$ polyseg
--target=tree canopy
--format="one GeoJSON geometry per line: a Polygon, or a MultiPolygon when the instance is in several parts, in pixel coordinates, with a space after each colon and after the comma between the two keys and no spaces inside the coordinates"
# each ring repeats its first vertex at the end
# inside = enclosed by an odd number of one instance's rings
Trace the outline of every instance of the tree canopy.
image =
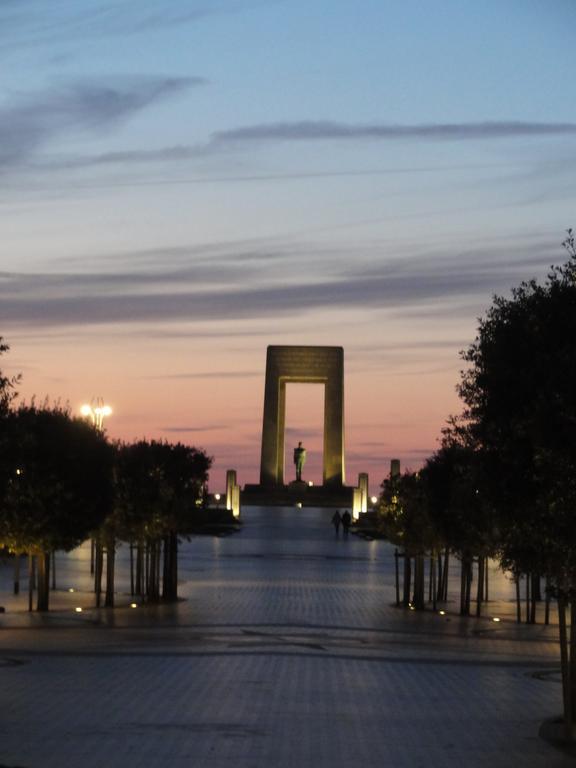
{"type": "Polygon", "coordinates": [[[0,448],[3,497],[0,524],[1,537],[5,545],[18,552],[27,551],[49,552],[57,549],[70,550],[81,543],[102,522],[112,506],[112,472],[114,452],[104,437],[82,419],[72,418],[64,409],[29,406],[22,406],[7,413],[3,420],[0,448]]]}
{"type": "Polygon", "coordinates": [[[530,280],[513,289],[511,298],[497,297],[480,323],[477,337],[463,356],[469,367],[463,374],[460,390],[471,432],[482,453],[485,466],[489,467],[491,500],[497,512],[504,560],[526,572],[535,570],[548,575],[559,588],[570,591],[576,587],[576,516],[573,511],[576,507],[576,254],[570,231],[567,245],[571,257],[567,264],[551,269],[543,284],[530,280]]]}

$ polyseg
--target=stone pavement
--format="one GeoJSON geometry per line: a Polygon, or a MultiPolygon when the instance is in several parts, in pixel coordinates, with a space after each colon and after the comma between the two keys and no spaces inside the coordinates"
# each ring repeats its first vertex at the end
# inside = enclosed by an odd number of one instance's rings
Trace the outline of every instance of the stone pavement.
{"type": "MultiPolygon", "coordinates": [[[[484,767],[564,768],[576,763],[538,738],[539,722],[560,712],[556,628],[517,626],[513,621],[512,585],[494,571],[487,617],[461,620],[450,603],[447,615],[407,612],[393,607],[393,551],[386,543],[335,539],[330,526],[331,511],[246,508],[242,533],[226,538],[197,537],[182,546],[180,591],[185,600],[173,606],[129,608],[130,596],[118,594],[118,609],[92,609],[87,547],[58,560],[58,584],[53,611],[46,617],[25,612],[25,598],[6,598],[10,571],[6,566],[0,572],[5,615],[1,616],[0,766],[31,768],[137,768],[201,768],[340,768],[346,766],[409,768],[484,767]]],[[[126,589],[126,553],[120,550],[118,589],[126,589]]]]}

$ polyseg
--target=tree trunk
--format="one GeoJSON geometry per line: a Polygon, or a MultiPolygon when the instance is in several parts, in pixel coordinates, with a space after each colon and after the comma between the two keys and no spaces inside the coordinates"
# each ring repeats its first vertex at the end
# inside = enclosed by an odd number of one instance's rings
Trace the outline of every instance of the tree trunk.
{"type": "Polygon", "coordinates": [[[441,594],[439,598],[442,601],[447,602],[448,596],[449,563],[450,555],[449,549],[450,548],[446,547],[444,558],[443,574],[443,578],[441,594]]]}
{"type": "Polygon", "coordinates": [[[169,540],[169,535],[163,536],[163,550],[164,554],[163,561],[162,595],[162,600],[171,601],[171,596],[170,592],[171,588],[171,565],[170,560],[171,554],[169,540]]]}
{"type": "Polygon", "coordinates": [[[140,596],[144,595],[144,542],[140,539],[137,544],[136,561],[136,567],[135,590],[136,594],[140,596]]]}
{"type": "Polygon", "coordinates": [[[531,614],[530,613],[531,591],[530,586],[531,588],[531,574],[527,573],[526,575],[525,592],[526,617],[526,624],[530,623],[531,614]]]}
{"type": "Polygon", "coordinates": [[[460,601],[460,615],[467,615],[467,586],[468,582],[467,563],[467,557],[463,553],[461,558],[460,601]]]}
{"type": "Polygon", "coordinates": [[[177,532],[173,531],[170,535],[171,561],[171,570],[172,592],[172,599],[176,601],[178,598],[178,537],[177,532]]]}
{"type": "Polygon", "coordinates": [[[515,581],[516,603],[516,619],[517,623],[521,623],[522,619],[521,612],[521,604],[520,581],[520,574],[516,572],[515,577],[515,581]]]}
{"type": "Polygon", "coordinates": [[[105,607],[114,607],[115,571],[115,543],[114,536],[109,536],[106,547],[106,580],[105,603],[105,607]]]}
{"type": "Polygon", "coordinates": [[[536,622],[536,612],[537,602],[541,599],[540,580],[540,575],[535,573],[531,575],[531,590],[530,623],[535,624],[536,622]]]}
{"type": "Polygon", "coordinates": [[[18,595],[20,591],[20,555],[18,552],[15,556],[14,563],[13,591],[13,595],[18,595]]]}
{"type": "Polygon", "coordinates": [[[38,584],[37,605],[36,610],[39,612],[44,612],[49,610],[49,592],[50,564],[51,556],[50,552],[40,552],[37,557],[38,571],[38,584]]]}
{"type": "Polygon", "coordinates": [[[95,544],[95,572],[94,574],[95,578],[94,589],[96,597],[96,607],[100,607],[101,605],[102,582],[103,570],[103,545],[98,539],[95,544]]]}
{"type": "Polygon", "coordinates": [[[471,595],[472,575],[473,561],[471,556],[468,556],[466,564],[466,584],[465,601],[465,605],[466,615],[470,615],[471,601],[471,595]]]}
{"type": "Polygon", "coordinates": [[[569,740],[574,740],[576,723],[576,631],[576,599],[570,600],[570,612],[571,618],[570,622],[569,671],[570,669],[569,678],[570,713],[571,715],[569,740]]]}
{"type": "Polygon", "coordinates": [[[566,620],[566,610],[567,604],[565,598],[558,596],[559,632],[562,679],[563,701],[565,732],[567,741],[572,741],[573,737],[572,682],[570,678],[571,666],[569,655],[566,620]]]}
{"type": "Polygon", "coordinates": [[[148,559],[148,576],[147,580],[148,582],[147,595],[149,600],[154,602],[158,600],[159,596],[157,577],[157,561],[158,557],[157,546],[157,541],[150,541],[148,544],[148,550],[149,554],[148,559]]]}
{"type": "Polygon", "coordinates": [[[424,555],[419,554],[414,557],[414,584],[413,603],[414,607],[420,610],[424,608],[424,577],[425,573],[424,562],[424,555]]]}
{"type": "Polygon", "coordinates": [[[36,581],[35,566],[35,557],[30,551],[28,554],[28,610],[31,612],[33,609],[33,598],[35,585],[36,581]]]}
{"type": "Polygon", "coordinates": [[[545,594],[545,617],[544,621],[545,625],[549,625],[550,619],[550,584],[549,577],[546,577],[545,594]]]}
{"type": "Polygon", "coordinates": [[[430,562],[430,589],[432,605],[434,611],[436,611],[437,605],[437,595],[436,572],[436,552],[437,551],[433,550],[431,555],[430,562]]]}
{"type": "Polygon", "coordinates": [[[396,605],[400,607],[400,599],[399,576],[399,555],[397,547],[394,552],[395,568],[395,585],[396,605]]]}
{"type": "Polygon", "coordinates": [[[476,616],[479,617],[481,616],[482,604],[484,597],[484,585],[485,581],[484,576],[485,562],[485,558],[482,556],[478,556],[478,568],[477,591],[477,595],[476,616]]]}
{"type": "Polygon", "coordinates": [[[404,568],[403,591],[403,606],[408,607],[410,603],[411,583],[411,559],[406,551],[404,553],[404,568]]]}
{"type": "Polygon", "coordinates": [[[162,558],[162,540],[157,538],[156,545],[156,599],[160,601],[160,566],[162,558]]]}
{"type": "Polygon", "coordinates": [[[150,593],[150,572],[149,568],[150,552],[150,542],[146,541],[144,548],[144,592],[147,598],[149,597],[150,593]]]}
{"type": "Polygon", "coordinates": [[[52,572],[51,570],[52,580],[51,587],[53,591],[56,590],[56,562],[55,557],[56,553],[54,550],[51,554],[51,564],[52,572]]]}
{"type": "Polygon", "coordinates": [[[533,593],[533,599],[537,602],[542,602],[541,584],[541,580],[540,573],[534,574],[533,593]]]}
{"type": "Polygon", "coordinates": [[[134,566],[134,548],[133,543],[131,540],[129,543],[130,567],[130,593],[133,598],[135,594],[134,566]]]}
{"type": "Polygon", "coordinates": [[[164,556],[163,573],[162,596],[164,600],[171,601],[177,600],[178,568],[178,540],[176,532],[172,531],[164,537],[164,556]]]}

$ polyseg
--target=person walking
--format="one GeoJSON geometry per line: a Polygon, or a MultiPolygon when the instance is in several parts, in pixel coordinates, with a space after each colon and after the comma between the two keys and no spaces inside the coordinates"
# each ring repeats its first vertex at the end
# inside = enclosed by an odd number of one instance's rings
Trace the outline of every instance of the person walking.
{"type": "Polygon", "coordinates": [[[339,536],[339,531],[342,520],[339,510],[336,510],[333,516],[332,517],[332,523],[335,529],[335,535],[337,539],[339,536]]]}
{"type": "Polygon", "coordinates": [[[341,517],[341,520],[343,528],[343,534],[344,538],[348,538],[349,529],[352,519],[350,514],[348,510],[345,510],[341,517]]]}

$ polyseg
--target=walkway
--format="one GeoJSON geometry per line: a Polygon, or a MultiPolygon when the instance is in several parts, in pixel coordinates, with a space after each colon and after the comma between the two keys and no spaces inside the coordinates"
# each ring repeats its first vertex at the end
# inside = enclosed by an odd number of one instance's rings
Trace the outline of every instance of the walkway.
{"type": "MultiPolygon", "coordinates": [[[[129,596],[120,595],[123,606],[112,611],[92,609],[85,548],[58,564],[57,610],[45,617],[25,613],[10,599],[2,623],[0,766],[31,768],[202,768],[329,768],[360,767],[493,768],[563,768],[575,764],[537,738],[539,722],[561,710],[555,629],[480,620],[401,611],[393,607],[393,559],[390,547],[382,542],[334,539],[327,511],[246,509],[242,533],[224,539],[196,538],[183,547],[181,569],[183,602],[175,606],[129,608],[129,596]]],[[[503,600],[489,605],[490,614],[511,612],[509,584],[501,577],[492,592],[503,600]]]]}

